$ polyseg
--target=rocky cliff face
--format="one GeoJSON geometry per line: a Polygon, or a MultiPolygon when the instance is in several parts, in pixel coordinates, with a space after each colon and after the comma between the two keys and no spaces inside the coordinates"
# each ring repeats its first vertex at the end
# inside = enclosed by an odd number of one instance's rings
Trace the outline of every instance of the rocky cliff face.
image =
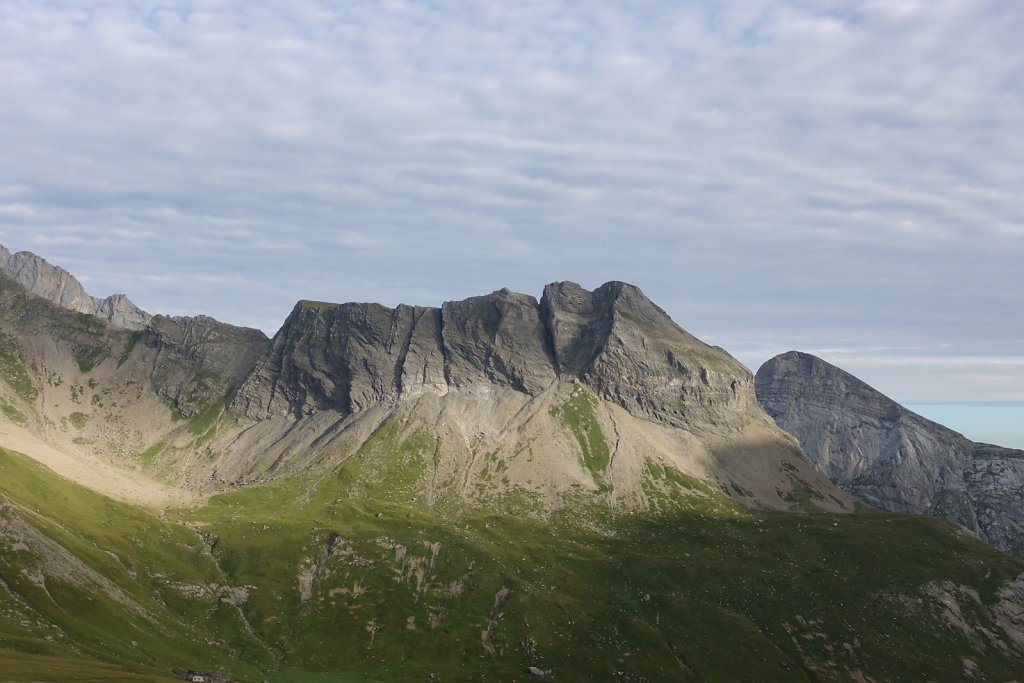
{"type": "Polygon", "coordinates": [[[88,295],[80,282],[64,269],[50,264],[45,260],[30,252],[12,253],[0,245],[0,269],[31,292],[69,310],[94,315],[117,327],[132,330],[139,330],[144,328],[152,316],[137,307],[123,294],[114,294],[102,300],[88,295]]]}
{"type": "Polygon", "coordinates": [[[269,344],[267,337],[259,330],[225,324],[208,316],[182,317],[157,316],[152,318],[137,340],[135,348],[144,347],[148,356],[147,365],[151,368],[150,380],[157,394],[173,403],[182,416],[191,418],[216,401],[229,400],[237,387],[269,344]]]}
{"type": "Polygon", "coordinates": [[[635,286],[611,281],[591,293],[572,282],[548,284],[541,300],[506,290],[432,308],[402,306],[392,309],[376,304],[299,302],[238,394],[232,407],[256,420],[282,415],[301,416],[319,410],[333,410],[346,414],[428,392],[442,395],[453,389],[488,384],[536,397],[559,379],[578,379],[630,413],[666,425],[699,430],[709,424],[723,426],[755,406],[751,373],[724,351],[704,344],[678,327],[635,286]]]}
{"type": "Polygon", "coordinates": [[[559,373],[578,377],[595,388],[602,397],[621,406],[631,413],[665,424],[691,430],[724,427],[755,405],[751,373],[722,349],[709,346],[678,327],[665,312],[654,304],[636,287],[620,282],[609,283],[590,293],[571,282],[547,285],[541,305],[559,373]]]}
{"type": "MultiPolygon", "coordinates": [[[[184,318],[153,317],[144,329],[135,331],[116,327],[95,316],[58,306],[0,272],[0,420],[3,424],[0,445],[34,454],[60,473],[116,496],[130,496],[134,502],[149,502],[139,492],[146,488],[144,471],[160,469],[162,478],[178,491],[173,497],[183,501],[203,490],[196,478],[210,476],[194,462],[210,456],[199,449],[195,433],[203,417],[215,418],[270,342],[261,331],[222,324],[208,317],[184,318]]],[[[150,481],[165,499],[173,494],[166,486],[150,481]]]]}
{"type": "Polygon", "coordinates": [[[788,352],[766,362],[756,373],[756,397],[781,428],[797,436],[810,461],[836,484],[873,506],[897,512],[933,515],[966,526],[996,547],[1010,553],[1024,554],[1024,452],[971,442],[962,435],[911,412],[853,376],[808,353],[788,352]]]}

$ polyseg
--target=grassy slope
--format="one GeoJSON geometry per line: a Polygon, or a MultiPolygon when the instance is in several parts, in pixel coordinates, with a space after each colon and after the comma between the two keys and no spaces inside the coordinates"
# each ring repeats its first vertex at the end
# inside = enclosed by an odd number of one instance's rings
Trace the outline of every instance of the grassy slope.
{"type": "MultiPolygon", "coordinates": [[[[1022,664],[982,638],[975,642],[938,618],[938,606],[924,599],[923,585],[944,580],[976,588],[983,602],[992,602],[999,585],[1024,570],[1023,559],[1004,556],[940,521],[865,510],[849,515],[765,513],[738,508],[713,489],[684,481],[673,489],[681,498],[660,500],[656,516],[600,515],[601,501],[582,498],[579,505],[545,523],[511,511],[518,508],[464,509],[450,502],[430,508],[413,493],[434,447],[429,438],[393,427],[382,429],[349,464],[319,480],[302,477],[223,494],[201,509],[170,511],[166,522],[138,508],[115,503],[57,479],[20,457],[0,452],[0,490],[28,520],[112,580],[154,614],[158,629],[131,618],[113,619],[117,605],[62,612],[19,577],[19,558],[0,548],[0,574],[39,611],[38,627],[19,616],[29,611],[0,589],[0,648],[48,656],[12,660],[41,681],[46,667],[68,666],[84,655],[97,667],[118,665],[152,675],[171,666],[224,667],[243,679],[285,681],[406,680],[436,675],[440,680],[517,680],[529,665],[553,671],[557,680],[774,680],[853,679],[859,671],[883,680],[956,678],[969,657],[990,680],[1010,679],[1022,664]],[[246,615],[265,650],[221,600],[188,599],[167,587],[174,583],[247,585],[246,615]],[[67,635],[53,637],[51,623],[60,625],[67,635]]],[[[967,619],[983,619],[982,605],[964,605],[967,619]]],[[[67,605],[85,599],[66,586],[67,605]]]]}
{"type": "MultiPolygon", "coordinates": [[[[57,476],[25,457],[0,449],[0,503],[73,556],[110,582],[139,610],[133,610],[93,586],[83,592],[79,577],[68,578],[63,554],[41,562],[35,549],[8,537],[0,545],[0,575],[8,588],[0,591],[0,648],[24,653],[131,664],[134,671],[165,672],[169,666],[225,662],[243,672],[256,670],[245,663],[259,647],[245,633],[235,608],[221,601],[210,587],[222,583],[218,568],[206,552],[202,538],[183,526],[165,523],[148,511],[102,497],[57,476]],[[38,571],[47,577],[40,586],[38,571]]],[[[39,674],[39,680],[62,680],[39,674]]]]}

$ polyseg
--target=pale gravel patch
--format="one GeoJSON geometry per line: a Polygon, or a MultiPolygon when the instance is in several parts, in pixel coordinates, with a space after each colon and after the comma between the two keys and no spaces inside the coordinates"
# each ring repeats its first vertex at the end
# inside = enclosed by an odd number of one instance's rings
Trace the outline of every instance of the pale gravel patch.
{"type": "Polygon", "coordinates": [[[124,502],[153,508],[194,506],[203,502],[209,497],[198,492],[181,489],[155,481],[140,473],[121,468],[86,453],[68,453],[43,441],[17,426],[7,423],[0,425],[0,447],[23,454],[42,464],[61,476],[96,492],[124,502]]]}

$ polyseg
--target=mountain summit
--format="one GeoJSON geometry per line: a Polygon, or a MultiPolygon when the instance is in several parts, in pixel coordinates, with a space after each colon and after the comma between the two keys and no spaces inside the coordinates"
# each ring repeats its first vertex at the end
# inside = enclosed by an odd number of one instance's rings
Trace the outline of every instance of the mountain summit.
{"type": "Polygon", "coordinates": [[[301,301],[242,382],[226,408],[250,426],[237,434],[212,439],[211,446],[221,450],[214,477],[228,481],[253,481],[300,470],[319,460],[343,461],[386,425],[398,428],[400,440],[423,438],[430,444],[431,460],[404,464],[429,499],[474,499],[478,492],[526,495],[542,509],[563,507],[578,492],[600,493],[611,503],[645,508],[673,488],[667,479],[655,483],[653,472],[677,471],[755,506],[792,507],[796,501],[841,510],[849,504],[807,466],[792,438],[777,429],[755,401],[752,374],[728,354],[687,334],[634,286],[612,281],[591,292],[570,281],[547,285],[541,300],[506,289],[433,308],[301,301]],[[502,478],[484,483],[493,467],[501,467],[502,478]],[[814,492],[806,502],[793,490],[814,492]]]}

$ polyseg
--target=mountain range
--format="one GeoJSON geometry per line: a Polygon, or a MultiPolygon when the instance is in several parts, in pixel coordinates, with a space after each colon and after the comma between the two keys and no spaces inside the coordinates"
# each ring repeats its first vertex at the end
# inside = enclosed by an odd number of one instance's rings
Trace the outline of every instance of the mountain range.
{"type": "Polygon", "coordinates": [[[172,668],[220,671],[239,680],[518,680],[889,680],[913,677],[1007,680],[1024,665],[1024,561],[982,544],[1020,553],[1020,496],[1014,493],[1019,452],[979,445],[903,410],[839,370],[803,354],[781,355],[754,375],[726,352],[686,333],[636,287],[612,281],[590,292],[571,282],[550,283],[539,299],[507,290],[431,307],[299,301],[274,338],[209,318],[149,315],[121,295],[95,300],[70,274],[35,255],[0,250],[0,647],[11,680],[94,680],[165,680],[172,668]]]}

